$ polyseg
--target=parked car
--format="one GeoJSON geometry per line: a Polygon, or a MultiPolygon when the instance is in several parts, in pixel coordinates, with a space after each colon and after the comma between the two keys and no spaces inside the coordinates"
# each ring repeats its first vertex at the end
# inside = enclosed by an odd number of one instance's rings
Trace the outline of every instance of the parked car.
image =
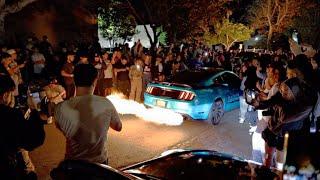
{"type": "Polygon", "coordinates": [[[87,180],[132,180],[139,179],[141,178],[133,176],[129,174],[128,174],[104,164],[92,163],[84,161],[78,160],[66,160],[61,162],[57,168],[55,168],[51,171],[50,175],[53,180],[76,180],[80,179],[87,180]]]}
{"type": "Polygon", "coordinates": [[[148,179],[146,180],[165,179],[172,180],[181,179],[207,180],[217,179],[215,180],[224,179],[280,179],[281,172],[274,169],[269,169],[253,162],[250,162],[235,156],[208,150],[187,150],[179,149],[177,150],[172,150],[162,153],[161,156],[136,164],[118,170],[106,165],[91,163],[82,161],[70,160],[63,161],[58,167],[51,171],[51,178],[54,180],[71,180],[75,179],[96,180],[103,180],[108,179],[117,180],[148,179]]]}
{"type": "Polygon", "coordinates": [[[238,157],[214,151],[206,150],[180,150],[176,151],[172,151],[162,156],[140,163],[122,169],[123,172],[145,179],[179,179],[210,180],[214,179],[217,180],[221,179],[225,180],[240,179],[280,179],[281,175],[281,172],[274,169],[269,169],[255,163],[247,161],[238,157]]]}
{"type": "Polygon", "coordinates": [[[219,124],[224,114],[224,112],[239,108],[240,80],[238,76],[235,73],[221,69],[211,68],[204,68],[200,70],[189,70],[181,72],[174,76],[172,82],[153,82],[148,84],[144,96],[144,104],[149,107],[159,107],[169,109],[182,114],[193,119],[200,120],[209,120],[213,125],[219,124]]]}

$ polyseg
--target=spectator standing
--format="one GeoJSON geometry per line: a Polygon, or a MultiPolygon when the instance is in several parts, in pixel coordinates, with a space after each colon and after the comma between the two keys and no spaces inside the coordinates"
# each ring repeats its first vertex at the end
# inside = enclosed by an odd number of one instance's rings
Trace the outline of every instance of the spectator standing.
{"type": "Polygon", "coordinates": [[[45,34],[42,38],[42,40],[39,45],[39,49],[40,53],[41,53],[46,57],[44,58],[49,58],[50,55],[51,57],[53,53],[52,50],[52,46],[48,39],[48,38],[45,34]]]}
{"type": "Polygon", "coordinates": [[[202,54],[199,54],[195,57],[197,58],[193,61],[192,66],[194,69],[201,69],[204,65],[202,58],[202,54]]]}
{"type": "MultiPolygon", "coordinates": [[[[280,83],[285,80],[285,70],[283,66],[278,63],[274,63],[267,66],[267,75],[266,80],[265,80],[260,93],[258,97],[259,101],[265,101],[269,99],[273,96],[278,93],[280,83]]],[[[267,127],[268,122],[271,118],[271,116],[269,115],[263,115],[263,112],[268,110],[266,109],[262,110],[258,110],[258,118],[257,127],[255,131],[252,135],[252,159],[257,162],[263,163],[265,150],[265,143],[261,135],[262,131],[267,127]]]]}
{"type": "Polygon", "coordinates": [[[116,64],[121,61],[122,57],[122,53],[120,52],[118,48],[116,48],[112,56],[112,62],[114,62],[116,64]]]}
{"type": "Polygon", "coordinates": [[[129,76],[131,84],[131,88],[130,92],[129,99],[134,100],[138,102],[142,101],[141,100],[142,89],[143,83],[143,64],[142,60],[138,58],[137,60],[136,58],[135,64],[130,67],[129,76]]]}
{"type": "Polygon", "coordinates": [[[79,64],[89,64],[88,57],[88,56],[87,52],[81,52],[79,57],[80,59],[78,63],[79,64]]]}
{"type": "Polygon", "coordinates": [[[117,84],[118,91],[122,93],[127,97],[129,96],[130,87],[129,74],[130,65],[128,63],[128,59],[127,61],[126,57],[122,57],[121,62],[116,63],[114,67],[115,77],[117,84]]]}
{"type": "Polygon", "coordinates": [[[314,56],[311,60],[311,64],[313,69],[312,76],[312,85],[313,85],[315,89],[316,87],[317,92],[320,92],[320,66],[319,68],[320,60],[320,56],[316,55],[318,56],[314,56]]]}
{"type": "Polygon", "coordinates": [[[172,74],[171,75],[172,71],[173,61],[172,54],[171,56],[170,54],[166,56],[163,66],[163,72],[166,78],[169,79],[170,79],[172,74]]]}
{"type": "Polygon", "coordinates": [[[34,65],[33,66],[34,77],[37,79],[41,78],[42,74],[43,76],[43,71],[45,67],[45,64],[46,60],[43,54],[40,53],[38,48],[37,47],[33,47],[33,51],[34,51],[31,57],[31,59],[34,65]]]}
{"type": "Polygon", "coordinates": [[[153,79],[158,80],[158,78],[159,74],[163,74],[163,64],[162,60],[163,61],[161,56],[157,56],[155,64],[153,73],[155,78],[153,79]]]}
{"type": "Polygon", "coordinates": [[[95,95],[102,96],[104,95],[103,82],[102,65],[102,60],[99,53],[95,53],[94,55],[94,59],[92,63],[97,70],[98,74],[97,84],[94,92],[95,95]]]}
{"type": "Polygon", "coordinates": [[[144,60],[143,73],[143,89],[144,91],[148,83],[150,83],[152,80],[152,75],[151,68],[152,70],[151,61],[151,56],[148,55],[144,56],[144,60]]]}
{"type": "Polygon", "coordinates": [[[9,65],[11,62],[11,58],[10,58],[11,56],[7,53],[2,53],[0,57],[1,58],[0,71],[0,75],[9,75],[7,76],[11,75],[9,73],[10,68],[9,65]]]}
{"type": "Polygon", "coordinates": [[[66,99],[68,99],[74,96],[75,91],[74,76],[73,71],[74,73],[74,65],[73,63],[75,58],[75,54],[72,52],[68,52],[67,57],[66,63],[63,66],[61,70],[61,76],[63,77],[64,83],[66,90],[66,99]]]}
{"type": "Polygon", "coordinates": [[[140,57],[141,58],[143,54],[143,47],[140,41],[140,38],[136,43],[133,49],[134,49],[134,57],[140,57]]]}
{"type": "Polygon", "coordinates": [[[6,75],[0,75],[0,115],[2,118],[2,124],[0,132],[0,179],[36,179],[36,174],[33,172],[29,172],[25,170],[25,162],[24,162],[27,152],[21,149],[24,149],[30,151],[43,144],[45,136],[42,119],[46,120],[44,116],[40,116],[36,110],[32,110],[27,121],[19,110],[13,108],[15,103],[13,96],[13,91],[15,87],[14,83],[10,77],[6,75]]]}
{"type": "Polygon", "coordinates": [[[15,50],[13,49],[11,49],[6,52],[10,55],[11,61],[11,63],[9,65],[10,69],[9,71],[10,75],[13,80],[15,84],[15,87],[14,94],[17,104],[20,105],[19,97],[19,84],[20,86],[23,82],[20,70],[21,67],[22,69],[25,65],[24,64],[18,65],[17,60],[17,54],[15,50]]]}
{"type": "Polygon", "coordinates": [[[106,164],[108,163],[107,148],[107,134],[109,127],[117,131],[121,131],[122,125],[117,112],[112,103],[107,99],[103,97],[93,95],[93,94],[97,80],[97,71],[92,64],[80,64],[75,67],[74,75],[75,74],[74,78],[76,87],[76,96],[68,100],[61,103],[56,106],[54,116],[57,123],[57,127],[61,130],[66,137],[66,150],[65,159],[78,160],[82,160],[94,163],[101,163],[106,164]]]}
{"type": "Polygon", "coordinates": [[[106,51],[102,56],[102,66],[103,82],[104,96],[107,96],[111,94],[112,93],[113,81],[113,65],[109,58],[109,55],[106,51]]]}

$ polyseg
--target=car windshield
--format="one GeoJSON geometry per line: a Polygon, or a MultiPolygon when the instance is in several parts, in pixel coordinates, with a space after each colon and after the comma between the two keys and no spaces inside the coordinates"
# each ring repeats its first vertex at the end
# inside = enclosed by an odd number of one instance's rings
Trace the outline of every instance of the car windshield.
{"type": "Polygon", "coordinates": [[[169,156],[152,161],[139,167],[135,167],[140,173],[143,176],[148,175],[162,179],[240,179],[250,179],[251,175],[251,167],[247,162],[234,159],[230,157],[226,157],[218,155],[211,155],[200,153],[186,153],[181,155],[173,156],[169,156]]]}
{"type": "Polygon", "coordinates": [[[219,72],[222,72],[218,70],[204,70],[202,71],[184,71],[174,76],[172,81],[173,83],[184,84],[190,85],[192,87],[200,87],[205,86],[205,82],[219,72]]]}

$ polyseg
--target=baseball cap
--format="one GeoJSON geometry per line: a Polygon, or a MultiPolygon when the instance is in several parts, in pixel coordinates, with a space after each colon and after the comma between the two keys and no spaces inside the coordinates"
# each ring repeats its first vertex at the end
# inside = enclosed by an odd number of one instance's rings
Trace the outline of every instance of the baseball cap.
{"type": "Polygon", "coordinates": [[[14,49],[11,49],[7,50],[7,53],[11,55],[14,54],[16,54],[16,51],[14,49]]]}

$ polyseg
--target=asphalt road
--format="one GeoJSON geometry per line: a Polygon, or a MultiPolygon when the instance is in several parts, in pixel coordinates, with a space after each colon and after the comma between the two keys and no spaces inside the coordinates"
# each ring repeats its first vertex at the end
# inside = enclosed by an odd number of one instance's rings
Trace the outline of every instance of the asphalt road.
{"type": "MultiPolygon", "coordinates": [[[[124,115],[120,117],[123,123],[123,128],[121,132],[116,132],[110,129],[108,135],[108,147],[109,165],[116,168],[121,167],[145,160],[157,156],[166,150],[179,148],[198,149],[207,149],[221,151],[228,153],[234,154],[247,159],[251,157],[251,137],[248,132],[249,128],[249,124],[239,124],[237,119],[238,115],[238,110],[226,113],[221,123],[217,126],[213,126],[206,122],[186,120],[179,126],[172,126],[160,125],[144,121],[131,115],[124,115]]],[[[65,146],[65,139],[62,133],[52,124],[45,127],[46,133],[45,144],[30,153],[37,172],[40,179],[49,179],[49,173],[51,169],[57,166],[64,156],[65,146]]]]}

